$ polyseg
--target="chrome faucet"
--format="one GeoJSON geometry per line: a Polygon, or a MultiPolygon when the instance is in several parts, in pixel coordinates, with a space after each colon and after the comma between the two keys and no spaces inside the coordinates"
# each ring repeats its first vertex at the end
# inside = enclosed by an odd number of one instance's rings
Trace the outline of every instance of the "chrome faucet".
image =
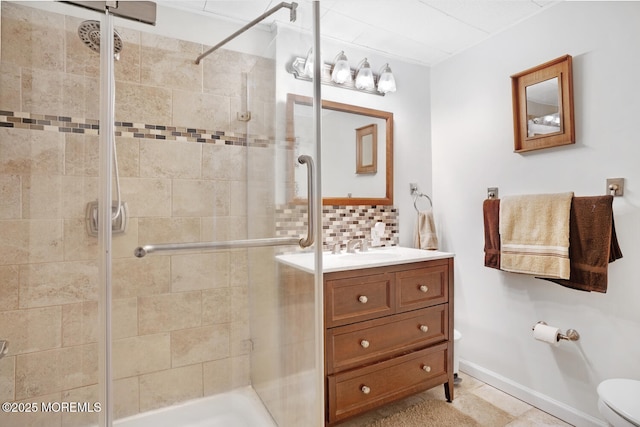
{"type": "Polygon", "coordinates": [[[349,253],[354,253],[356,252],[355,248],[360,246],[360,252],[364,252],[368,250],[369,244],[367,240],[365,239],[352,239],[347,242],[346,248],[346,252],[349,253]]]}

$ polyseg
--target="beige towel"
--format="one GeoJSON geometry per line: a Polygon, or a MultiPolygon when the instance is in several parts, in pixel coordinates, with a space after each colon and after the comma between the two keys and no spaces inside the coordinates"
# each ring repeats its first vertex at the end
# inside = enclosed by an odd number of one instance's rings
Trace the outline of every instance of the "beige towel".
{"type": "Polygon", "coordinates": [[[570,211],[573,192],[565,193],[533,195],[509,196],[502,198],[500,206],[499,222],[501,253],[501,261],[500,268],[506,271],[536,275],[542,277],[565,279],[569,279],[570,275],[569,249],[570,211]]]}
{"type": "Polygon", "coordinates": [[[434,250],[438,250],[438,242],[432,210],[418,212],[417,221],[414,236],[414,247],[419,249],[434,250]]]}

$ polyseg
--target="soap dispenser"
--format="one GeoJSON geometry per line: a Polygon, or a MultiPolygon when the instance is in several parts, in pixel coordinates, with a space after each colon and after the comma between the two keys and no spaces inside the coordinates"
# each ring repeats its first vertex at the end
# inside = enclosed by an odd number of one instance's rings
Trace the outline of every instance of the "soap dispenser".
{"type": "Polygon", "coordinates": [[[376,222],[374,226],[373,226],[371,230],[371,234],[372,246],[375,247],[381,246],[381,237],[383,236],[385,229],[385,224],[382,222],[376,222]]]}

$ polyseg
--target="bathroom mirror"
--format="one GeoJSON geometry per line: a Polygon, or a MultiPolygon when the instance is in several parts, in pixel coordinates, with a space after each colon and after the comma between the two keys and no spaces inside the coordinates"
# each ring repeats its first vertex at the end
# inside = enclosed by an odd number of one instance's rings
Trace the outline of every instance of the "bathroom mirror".
{"type": "Polygon", "coordinates": [[[377,173],[377,125],[374,123],[356,129],[356,174],[371,174],[377,173]]]}
{"type": "MultiPolygon", "coordinates": [[[[322,181],[323,205],[393,205],[393,113],[346,104],[322,100],[322,181]]],[[[287,94],[287,139],[292,163],[299,154],[313,154],[313,117],[312,98],[294,94],[287,94]]],[[[288,188],[289,200],[297,203],[306,200],[306,171],[298,167],[290,174],[288,188]]]]}
{"type": "Polygon", "coordinates": [[[575,143],[575,136],[573,114],[572,56],[564,56],[511,76],[512,83],[514,133],[514,146],[515,152],[522,152],[575,143]]]}

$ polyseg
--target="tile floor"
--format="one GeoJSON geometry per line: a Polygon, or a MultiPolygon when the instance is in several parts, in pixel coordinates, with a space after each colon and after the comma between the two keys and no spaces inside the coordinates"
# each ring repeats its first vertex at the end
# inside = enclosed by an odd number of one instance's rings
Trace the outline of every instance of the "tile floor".
{"type": "MultiPolygon", "coordinates": [[[[459,376],[462,380],[455,388],[452,405],[462,412],[470,416],[483,426],[490,427],[514,427],[571,426],[567,423],[468,375],[460,372],[459,376]]],[[[439,386],[421,393],[390,404],[339,425],[339,427],[362,427],[377,419],[385,417],[425,400],[434,399],[445,400],[443,387],[439,386]]]]}

